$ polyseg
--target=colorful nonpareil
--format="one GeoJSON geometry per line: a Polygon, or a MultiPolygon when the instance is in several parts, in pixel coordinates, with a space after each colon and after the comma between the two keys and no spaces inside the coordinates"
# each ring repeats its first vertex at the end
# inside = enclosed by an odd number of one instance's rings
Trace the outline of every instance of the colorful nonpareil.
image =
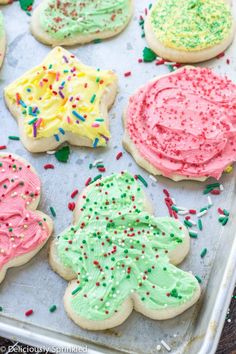
{"type": "Polygon", "coordinates": [[[90,146],[94,147],[101,146],[106,146],[110,138],[110,133],[108,127],[108,116],[107,111],[115,99],[117,86],[117,76],[111,71],[103,71],[99,69],[94,69],[84,65],[77,60],[74,55],[60,47],[56,47],[51,51],[42,64],[29,71],[10,85],[5,90],[5,99],[9,109],[18,121],[21,135],[23,142],[28,149],[33,152],[44,151],[55,148],[65,141],[75,145],[90,146]]]}
{"type": "Polygon", "coordinates": [[[131,152],[138,163],[153,174],[161,174],[175,180],[184,179],[198,179],[203,180],[209,177],[219,179],[226,167],[236,160],[236,127],[235,123],[236,113],[236,85],[225,77],[220,76],[209,69],[203,68],[185,67],[165,76],[157,78],[150,82],[140,89],[130,98],[129,103],[124,115],[125,125],[125,132],[124,143],[127,149],[131,152]]]}
{"type": "Polygon", "coordinates": [[[0,158],[0,236],[0,281],[2,281],[8,268],[21,265],[30,260],[44,245],[52,232],[52,222],[50,218],[41,212],[36,210],[40,197],[41,192],[40,179],[30,165],[19,157],[14,155],[9,154],[2,155],[1,153],[0,158]]]}
{"type": "Polygon", "coordinates": [[[200,290],[197,280],[189,273],[183,271],[173,265],[182,262],[189,250],[189,236],[184,226],[177,221],[167,217],[157,218],[150,214],[148,204],[139,183],[128,172],[122,172],[105,178],[97,180],[88,186],[79,198],[74,214],[74,224],[62,233],[58,237],[52,244],[50,254],[50,262],[54,270],[66,279],[73,280],[69,285],[65,293],[64,302],[67,313],[76,323],[85,328],[97,330],[114,327],[120,324],[127,318],[134,308],[148,317],[155,319],[165,319],[178,315],[196,302],[200,294],[200,290]]]}
{"type": "Polygon", "coordinates": [[[33,33],[39,40],[48,44],[64,44],[69,45],[77,43],[84,43],[114,36],[123,30],[127,25],[131,17],[133,0],[86,0],[82,2],[77,0],[65,1],[67,0],[44,0],[34,12],[31,23],[31,28],[33,33]]]}
{"type": "Polygon", "coordinates": [[[227,0],[158,0],[152,8],[146,20],[145,29],[147,40],[151,48],[159,55],[167,59],[174,60],[175,55],[176,61],[185,62],[190,62],[205,60],[215,56],[221,52],[223,52],[233,39],[234,25],[230,7],[227,0]],[[194,60],[194,52],[195,52],[196,60],[194,60]],[[181,52],[183,60],[181,60],[181,52]]]}

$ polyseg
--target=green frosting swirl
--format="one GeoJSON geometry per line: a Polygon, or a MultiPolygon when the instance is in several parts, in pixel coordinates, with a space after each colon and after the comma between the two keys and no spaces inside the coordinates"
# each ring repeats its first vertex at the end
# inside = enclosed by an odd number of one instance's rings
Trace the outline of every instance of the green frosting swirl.
{"type": "Polygon", "coordinates": [[[70,268],[77,276],[78,287],[73,291],[70,299],[73,310],[82,317],[91,320],[103,320],[112,316],[120,307],[128,296],[135,292],[146,307],[155,310],[166,309],[179,306],[191,300],[198,286],[194,277],[169,263],[168,253],[180,246],[185,236],[184,231],[180,223],[168,217],[157,218],[144,211],[144,194],[135,179],[129,173],[121,173],[105,178],[90,185],[82,199],[81,207],[78,219],[75,225],[61,234],[57,241],[57,251],[59,259],[66,268],[70,268]]]}
{"type": "Polygon", "coordinates": [[[110,31],[115,31],[123,26],[127,23],[130,16],[130,11],[131,5],[130,0],[84,0],[83,2],[76,0],[47,0],[43,5],[40,15],[40,22],[43,29],[53,37],[57,39],[63,39],[73,37],[77,35],[85,35],[97,33],[99,39],[99,32],[110,31]]]}
{"type": "Polygon", "coordinates": [[[232,27],[232,17],[229,6],[222,0],[158,0],[151,13],[151,24],[158,39],[161,43],[167,47],[182,50],[193,51],[205,49],[216,45],[222,42],[229,34],[232,27]]]}

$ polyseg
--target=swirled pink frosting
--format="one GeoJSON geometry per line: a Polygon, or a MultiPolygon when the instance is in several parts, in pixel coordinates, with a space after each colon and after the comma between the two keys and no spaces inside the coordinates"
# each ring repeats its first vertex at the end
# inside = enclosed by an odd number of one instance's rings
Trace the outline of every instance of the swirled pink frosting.
{"type": "Polygon", "coordinates": [[[0,272],[4,265],[16,257],[29,253],[43,244],[50,235],[50,232],[46,222],[42,218],[42,216],[33,211],[27,210],[31,203],[40,196],[40,181],[37,175],[32,171],[31,167],[26,165],[10,155],[0,156],[0,272]]]}
{"type": "Polygon", "coordinates": [[[157,78],[140,89],[130,98],[127,113],[126,127],[129,135],[140,155],[163,174],[168,177],[179,176],[197,178],[213,176],[218,180],[227,166],[236,160],[236,85],[227,78],[219,76],[210,69],[202,68],[186,67],[175,72],[170,75],[157,78]]]}

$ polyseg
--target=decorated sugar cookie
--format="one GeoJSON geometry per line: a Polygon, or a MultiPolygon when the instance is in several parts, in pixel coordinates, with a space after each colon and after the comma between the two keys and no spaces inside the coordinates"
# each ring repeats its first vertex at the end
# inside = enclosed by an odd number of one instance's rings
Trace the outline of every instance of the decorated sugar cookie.
{"type": "Polygon", "coordinates": [[[114,36],[121,32],[127,25],[130,20],[133,10],[133,0],[84,0],[83,2],[76,0],[44,0],[36,9],[33,14],[31,24],[31,30],[34,36],[40,41],[47,44],[56,45],[68,45],[81,44],[114,36]]]}
{"type": "Polygon", "coordinates": [[[157,0],[149,14],[145,22],[145,29],[146,39],[151,49],[158,55],[163,58],[180,63],[189,63],[200,62],[215,57],[226,49],[232,42],[234,35],[235,26],[228,0],[157,0]]]}
{"type": "Polygon", "coordinates": [[[206,68],[195,68],[190,66],[178,70],[168,75],[156,78],[141,88],[130,98],[128,106],[124,114],[125,135],[123,140],[126,148],[133,156],[138,164],[154,175],[163,175],[174,180],[188,179],[203,180],[212,177],[219,179],[226,167],[236,160],[236,85],[227,78],[219,76],[211,70],[206,68]]]}
{"type": "Polygon", "coordinates": [[[116,95],[117,87],[117,76],[111,71],[104,71],[86,66],[78,61],[72,54],[60,47],[57,47],[52,50],[41,64],[27,72],[20,78],[8,86],[5,90],[5,100],[8,107],[12,114],[18,121],[21,139],[26,148],[32,152],[40,152],[55,149],[61,144],[66,141],[74,145],[95,147],[100,146],[106,146],[109,140],[110,136],[108,125],[108,115],[107,111],[113,103],[116,95]]]}
{"type": "Polygon", "coordinates": [[[84,328],[92,330],[103,330],[119,325],[125,321],[134,309],[148,317],[159,320],[171,318],[183,312],[197,301],[200,295],[200,288],[198,282],[192,274],[183,271],[176,267],[186,256],[189,250],[189,238],[188,233],[184,226],[174,219],[166,217],[156,218],[151,213],[151,209],[140,186],[129,173],[124,172],[92,182],[79,198],[74,214],[74,224],[63,232],[52,243],[50,251],[50,262],[54,270],[65,279],[71,281],[66,290],[64,298],[65,309],[74,322],[84,328]]]}
{"type": "Polygon", "coordinates": [[[4,20],[2,12],[0,10],[0,68],[2,65],[5,54],[6,46],[6,37],[4,25],[4,20]]]}
{"type": "Polygon", "coordinates": [[[1,188],[0,198],[0,283],[4,278],[8,268],[22,265],[29,261],[44,245],[47,241],[52,232],[53,225],[51,219],[40,211],[36,210],[39,202],[41,193],[40,180],[35,171],[25,160],[18,156],[10,154],[0,154],[0,190],[1,188]]]}

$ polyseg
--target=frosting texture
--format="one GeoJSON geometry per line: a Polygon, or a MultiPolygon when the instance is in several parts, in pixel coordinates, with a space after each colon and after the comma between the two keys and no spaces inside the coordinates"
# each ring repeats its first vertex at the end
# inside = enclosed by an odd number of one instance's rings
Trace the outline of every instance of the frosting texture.
{"type": "Polygon", "coordinates": [[[155,79],[142,88],[130,98],[126,114],[126,127],[128,134],[141,156],[164,175],[168,177],[178,176],[199,178],[212,176],[219,179],[225,168],[236,160],[236,85],[226,78],[218,75],[209,69],[203,68],[186,67],[175,72],[170,75],[155,79]]]}
{"type": "Polygon", "coordinates": [[[76,224],[69,228],[59,236],[56,245],[57,253],[61,263],[72,270],[77,278],[78,287],[73,290],[70,298],[72,309],[83,318],[91,320],[103,320],[111,317],[118,311],[125,300],[134,294],[138,295],[144,306],[154,310],[166,309],[179,306],[191,300],[198,286],[194,277],[170,264],[168,253],[181,246],[186,236],[181,224],[170,218],[156,218],[145,211],[144,194],[134,177],[125,172],[101,179],[91,184],[80,198],[79,208],[76,212],[76,224]]]}
{"type": "Polygon", "coordinates": [[[11,155],[1,155],[0,158],[0,271],[3,266],[14,258],[29,253],[43,244],[50,235],[47,224],[40,214],[33,211],[29,210],[31,204],[40,197],[40,181],[37,175],[32,171],[31,167],[26,165],[11,155]]]}
{"type": "Polygon", "coordinates": [[[64,39],[74,37],[77,35],[82,35],[97,34],[98,39],[100,33],[107,31],[108,32],[114,32],[125,25],[129,20],[131,8],[131,0],[86,0],[82,1],[74,0],[66,1],[68,0],[49,0],[44,2],[40,15],[40,23],[43,29],[55,39],[64,39]]]}
{"type": "Polygon", "coordinates": [[[229,6],[224,0],[158,0],[151,12],[151,24],[156,36],[161,43],[167,47],[179,50],[188,51],[196,51],[209,48],[219,44],[228,36],[232,28],[233,20],[229,6]]]}
{"type": "Polygon", "coordinates": [[[106,117],[102,116],[101,109],[101,102],[104,96],[109,94],[109,87],[117,80],[115,74],[110,71],[102,71],[91,68],[80,63],[72,54],[60,47],[55,47],[45,59],[42,64],[29,71],[10,85],[5,90],[5,94],[11,105],[13,105],[19,116],[18,118],[24,120],[24,130],[26,135],[32,139],[36,139],[54,137],[58,141],[67,132],[71,132],[80,136],[85,137],[91,140],[94,146],[105,146],[110,138],[106,117]]]}

